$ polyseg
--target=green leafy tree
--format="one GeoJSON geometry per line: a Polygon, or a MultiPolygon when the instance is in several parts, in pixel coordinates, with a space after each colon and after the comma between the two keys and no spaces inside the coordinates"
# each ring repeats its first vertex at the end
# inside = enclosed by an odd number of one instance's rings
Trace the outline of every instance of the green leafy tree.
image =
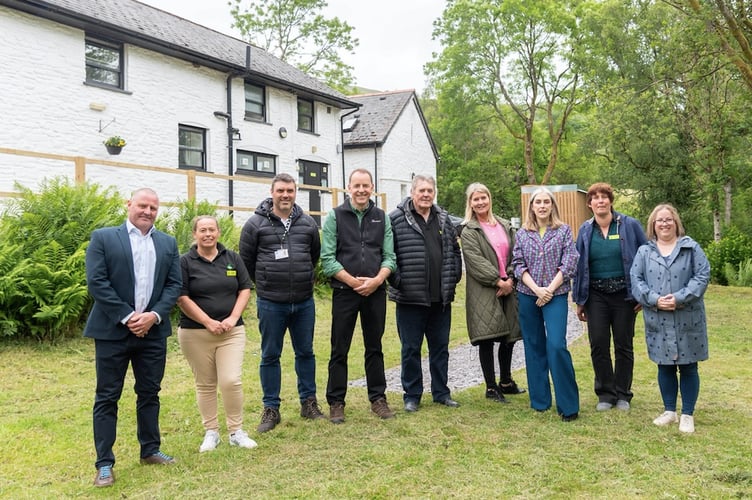
{"type": "Polygon", "coordinates": [[[546,0],[532,2],[524,0],[450,0],[440,19],[434,23],[434,38],[439,39],[443,47],[437,59],[427,65],[432,85],[438,93],[456,93],[492,112],[491,118],[503,126],[506,132],[521,144],[527,184],[550,183],[559,157],[568,119],[580,101],[580,75],[571,58],[577,39],[575,2],[546,0]],[[544,164],[536,163],[536,147],[547,153],[544,164]]]}
{"type": "Polygon", "coordinates": [[[353,27],[336,17],[329,19],[324,17],[320,11],[327,6],[326,0],[254,0],[247,2],[243,0],[233,0],[229,2],[234,23],[246,40],[310,75],[324,81],[333,88],[347,93],[354,83],[353,68],[345,63],[339,54],[343,51],[350,53],[359,45],[359,40],[353,36],[353,27]]]}

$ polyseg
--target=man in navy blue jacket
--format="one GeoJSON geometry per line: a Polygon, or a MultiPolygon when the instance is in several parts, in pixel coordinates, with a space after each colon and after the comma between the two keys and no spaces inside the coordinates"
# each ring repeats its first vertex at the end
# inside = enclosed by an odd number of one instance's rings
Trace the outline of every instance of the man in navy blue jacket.
{"type": "Polygon", "coordinates": [[[166,362],[166,341],[171,332],[170,313],[180,293],[181,279],[178,248],[174,238],[155,229],[153,225],[159,209],[158,195],[148,187],[135,190],[127,205],[127,220],[123,225],[98,229],[92,233],[86,256],[86,270],[88,289],[94,301],[83,335],[94,339],[97,381],[93,417],[94,439],[97,452],[95,486],[112,486],[114,479],[112,468],[116,462],[112,448],[116,438],[118,404],[129,363],[132,367],[135,381],[137,420],[137,434],[140,445],[141,462],[147,464],[172,464],[176,460],[160,451],[161,440],[158,421],[160,406],[159,395],[166,362]]]}

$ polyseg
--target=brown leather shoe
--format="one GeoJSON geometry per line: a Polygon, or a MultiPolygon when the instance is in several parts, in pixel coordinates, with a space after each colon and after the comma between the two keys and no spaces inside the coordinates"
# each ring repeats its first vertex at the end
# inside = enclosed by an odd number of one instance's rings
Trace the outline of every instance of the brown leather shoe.
{"type": "Polygon", "coordinates": [[[112,466],[108,465],[107,466],[103,466],[97,469],[97,474],[94,480],[94,487],[108,487],[114,485],[114,476],[112,466]]]}
{"type": "Polygon", "coordinates": [[[160,451],[152,455],[140,459],[141,464],[150,464],[171,465],[175,464],[176,460],[172,457],[160,451]]]}

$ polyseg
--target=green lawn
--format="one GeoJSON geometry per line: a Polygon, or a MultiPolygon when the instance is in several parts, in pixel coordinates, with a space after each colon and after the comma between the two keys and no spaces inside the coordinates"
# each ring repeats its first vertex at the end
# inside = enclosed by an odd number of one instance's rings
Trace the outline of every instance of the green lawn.
{"type": "MultiPolygon", "coordinates": [[[[677,427],[657,428],[650,421],[662,411],[654,364],[646,358],[641,321],[638,317],[633,410],[596,413],[587,340],[581,337],[572,348],[581,394],[581,419],[563,424],[553,411],[542,414],[530,410],[526,396],[514,397],[508,406],[485,401],[482,386],[454,393],[463,406],[453,410],[425,402],[415,415],[399,411],[396,419],[382,422],[369,413],[365,389],[349,389],[346,424],[335,426],[326,421],[306,422],[299,417],[290,343],[284,351],[282,424],[268,434],[254,433],[261,409],[258,375],[259,342],[255,319],[248,321],[249,340],[245,359],[246,428],[260,446],[253,450],[230,449],[223,429],[223,442],[214,453],[197,453],[203,434],[195,401],[192,377],[174,336],[170,338],[168,363],[162,394],[163,450],[180,459],[175,467],[140,466],[136,439],[132,383],[128,381],[121,403],[115,486],[101,491],[91,486],[95,471],[91,424],[94,383],[93,343],[77,338],[54,346],[0,342],[0,498],[175,498],[179,497],[254,498],[443,498],[451,496],[466,498],[752,498],[752,341],[752,288],[711,287],[706,296],[710,330],[710,360],[700,364],[702,387],[695,415],[696,434],[682,436],[677,427]]],[[[331,310],[329,299],[318,300],[317,340],[319,399],[324,400],[331,310]]],[[[387,368],[399,365],[399,346],[391,303],[384,344],[387,368]]],[[[454,309],[453,346],[466,341],[463,299],[460,295],[454,309]]],[[[353,342],[350,378],[363,377],[361,342],[353,342]]],[[[392,405],[401,411],[400,394],[389,394],[392,405]]],[[[515,376],[524,385],[524,372],[515,376]]]]}

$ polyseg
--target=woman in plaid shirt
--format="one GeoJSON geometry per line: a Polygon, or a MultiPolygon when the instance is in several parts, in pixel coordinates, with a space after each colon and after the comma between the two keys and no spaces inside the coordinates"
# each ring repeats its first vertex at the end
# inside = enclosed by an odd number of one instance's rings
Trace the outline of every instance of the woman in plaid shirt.
{"type": "Polygon", "coordinates": [[[519,318],[524,343],[529,395],[532,409],[542,412],[547,410],[553,405],[548,372],[553,380],[557,411],[563,421],[568,422],[577,419],[579,410],[579,395],[571,356],[567,348],[566,334],[568,310],[568,294],[579,257],[570,228],[560,219],[556,200],[548,189],[542,187],[535,190],[530,197],[525,223],[518,232],[514,247],[512,264],[517,282],[519,305],[519,318]]]}

